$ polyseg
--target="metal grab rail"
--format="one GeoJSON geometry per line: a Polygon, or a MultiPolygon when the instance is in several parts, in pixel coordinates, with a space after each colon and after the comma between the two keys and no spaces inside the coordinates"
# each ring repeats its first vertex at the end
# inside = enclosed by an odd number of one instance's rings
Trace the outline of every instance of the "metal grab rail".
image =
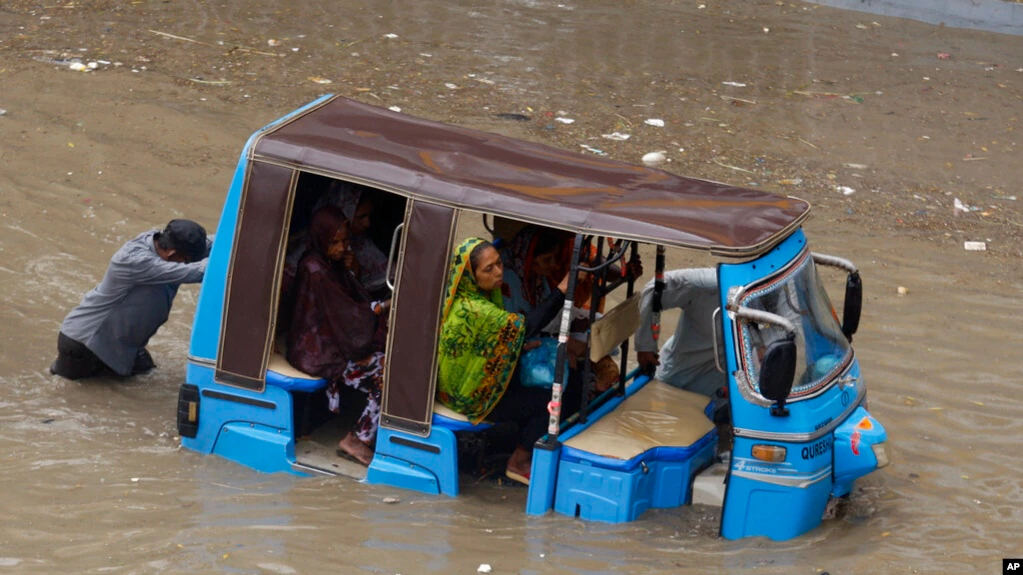
{"type": "Polygon", "coordinates": [[[395,285],[391,279],[391,275],[392,269],[396,246],[398,245],[398,238],[400,233],[404,227],[404,223],[400,223],[395,229],[392,235],[392,240],[389,252],[387,264],[385,271],[385,281],[387,285],[392,291],[395,289],[395,285]]]}
{"type": "Polygon", "coordinates": [[[835,256],[811,252],[812,258],[816,264],[824,266],[842,269],[850,273],[856,273],[858,270],[856,266],[851,261],[835,256]]]}
{"type": "Polygon", "coordinates": [[[797,331],[795,325],[787,319],[779,315],[764,311],[743,307],[739,307],[730,311],[737,317],[744,320],[773,325],[781,328],[785,330],[787,334],[793,334],[797,331]]]}

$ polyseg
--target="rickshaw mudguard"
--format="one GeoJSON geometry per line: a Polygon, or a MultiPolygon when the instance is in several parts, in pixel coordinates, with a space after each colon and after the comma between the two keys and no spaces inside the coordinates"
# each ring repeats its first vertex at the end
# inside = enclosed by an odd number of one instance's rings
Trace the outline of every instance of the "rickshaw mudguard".
{"type": "Polygon", "coordinates": [[[427,437],[416,436],[381,425],[378,432],[375,455],[369,467],[365,481],[370,484],[382,484],[432,494],[442,494],[454,497],[459,494],[457,455],[457,442],[453,431],[440,426],[432,426],[430,433],[427,437]]]}
{"type": "MultiPolygon", "coordinates": [[[[864,401],[867,389],[861,379],[858,361],[853,357],[839,376],[845,383],[832,382],[814,396],[786,404],[790,415],[783,417],[771,415],[770,409],[745,401],[734,374],[740,369],[736,324],[726,312],[722,318],[734,438],[722,516],[721,535],[729,540],[761,535],[776,540],[787,540],[803,534],[819,525],[835,484],[835,467],[836,431],[864,401]],[[766,462],[752,458],[753,445],[774,445],[786,448],[786,459],[779,462],[766,462]]],[[[797,230],[769,252],[755,260],[739,264],[723,264],[718,267],[722,310],[727,308],[729,290],[750,285],[783,270],[807,249],[805,234],[797,230]]]]}
{"type": "MultiPolygon", "coordinates": [[[[834,432],[834,486],[832,496],[841,497],[849,493],[855,480],[870,473],[879,467],[877,451],[886,449],[887,434],[884,427],[862,407],[858,407],[834,432]]],[[[887,452],[884,452],[885,460],[883,464],[887,464],[887,452]]]]}
{"type": "Polygon", "coordinates": [[[186,371],[186,380],[200,389],[196,437],[181,437],[182,446],[204,454],[213,453],[263,472],[292,471],[295,462],[292,395],[285,390],[269,386],[261,393],[215,383],[213,368],[190,363],[186,371]]]}

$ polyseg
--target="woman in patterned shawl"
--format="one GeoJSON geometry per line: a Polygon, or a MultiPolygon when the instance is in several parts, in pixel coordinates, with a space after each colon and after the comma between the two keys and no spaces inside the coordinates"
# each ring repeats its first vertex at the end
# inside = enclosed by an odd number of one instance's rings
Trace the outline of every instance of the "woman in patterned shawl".
{"type": "Polygon", "coordinates": [[[349,268],[355,256],[349,249],[350,225],[340,209],[333,206],[325,206],[314,213],[310,226],[310,248],[301,259],[295,282],[296,296],[292,322],[289,328],[287,358],[292,365],[304,372],[325,379],[329,382],[327,390],[331,411],[339,412],[339,385],[345,385],[366,394],[367,404],[355,426],[340,442],[338,454],[352,457],[367,465],[371,462],[379,419],[382,381],[389,301],[375,303],[349,268]]]}
{"type": "MultiPolygon", "coordinates": [[[[438,402],[464,415],[475,424],[487,419],[494,422],[512,421],[520,426],[519,444],[507,463],[507,477],[528,484],[533,445],[545,432],[548,420],[547,403],[550,399],[549,390],[524,387],[511,381],[525,337],[533,337],[563,308],[567,277],[547,299],[525,316],[505,311],[501,291],[503,267],[499,254],[491,243],[479,238],[471,238],[464,241],[454,250],[443,314],[439,346],[438,402]]],[[[563,408],[562,415],[566,416],[570,411],[563,408]]]]}

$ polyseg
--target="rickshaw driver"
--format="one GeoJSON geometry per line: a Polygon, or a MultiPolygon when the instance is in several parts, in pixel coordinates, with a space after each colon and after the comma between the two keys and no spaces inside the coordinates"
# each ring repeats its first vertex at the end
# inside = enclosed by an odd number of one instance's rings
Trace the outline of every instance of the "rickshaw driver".
{"type": "Polygon", "coordinates": [[[145,373],[156,367],[146,348],[148,341],[166,321],[180,284],[202,282],[214,235],[207,236],[205,228],[190,220],[176,219],[169,222],[165,229],[148,231],[123,245],[113,256],[101,282],[84,296],[80,304],[67,315],[61,326],[58,338],[58,357],[50,368],[50,373],[74,380],[98,375],[107,368],[122,377],[145,373]]]}
{"type": "MultiPolygon", "coordinates": [[[[642,370],[650,372],[655,370],[656,378],[675,387],[713,397],[717,390],[727,385],[727,376],[716,369],[715,356],[713,314],[720,304],[716,270],[709,268],[666,271],[664,275],[665,286],[661,297],[662,309],[681,309],[683,313],[674,333],[667,341],[659,354],[652,330],[652,304],[655,281],[651,280],[644,288],[641,303],[642,324],[636,335],[637,360],[642,370]]],[[[717,348],[723,351],[724,345],[719,340],[717,348]]]]}

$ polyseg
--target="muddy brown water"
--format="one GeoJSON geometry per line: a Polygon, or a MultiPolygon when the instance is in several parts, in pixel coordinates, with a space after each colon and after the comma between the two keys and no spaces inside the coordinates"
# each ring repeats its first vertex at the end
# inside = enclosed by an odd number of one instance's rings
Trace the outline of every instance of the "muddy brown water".
{"type": "Polygon", "coordinates": [[[485,5],[469,2],[229,2],[3,2],[0,11],[0,172],[0,571],[16,573],[306,573],[473,573],[486,562],[498,573],[905,573],[996,572],[1000,558],[1023,554],[1023,392],[1023,316],[1018,182],[1023,179],[1015,133],[1021,102],[1023,38],[954,30],[795,3],[502,1],[485,5]],[[178,449],[173,418],[198,289],[182,288],[169,321],[150,345],[160,369],[136,380],[71,383],[47,375],[60,320],[101,275],[113,250],[140,231],[175,216],[196,218],[213,230],[242,143],[254,129],[328,90],[429,117],[578,149],[582,142],[628,162],[654,150],[668,150],[668,170],[804,196],[817,206],[806,228],[814,249],[851,258],[862,267],[867,291],[862,327],[854,342],[868,383],[871,411],[886,425],[895,453],[892,466],[861,481],[846,512],[803,537],[784,543],[716,538],[717,511],[699,508],[649,512],[635,523],[608,526],[559,516],[525,517],[525,490],[480,484],[458,499],[425,496],[346,481],[262,475],[228,462],[178,449]],[[51,62],[76,56],[112,62],[83,74],[51,62]],[[952,219],[954,196],[979,209],[952,219]],[[988,241],[988,252],[964,252],[963,240],[988,241]],[[500,121],[495,113],[524,113],[528,122],[500,121]],[[633,135],[626,143],[600,138],[613,130],[633,135]],[[230,47],[231,43],[286,56],[265,56],[230,47]],[[158,36],[148,29],[190,38],[202,44],[158,36]],[[643,124],[648,117],[666,120],[664,129],[643,124]],[[851,197],[834,192],[836,184],[854,187],[851,197]],[[559,110],[575,124],[552,121],[559,110]]]}

